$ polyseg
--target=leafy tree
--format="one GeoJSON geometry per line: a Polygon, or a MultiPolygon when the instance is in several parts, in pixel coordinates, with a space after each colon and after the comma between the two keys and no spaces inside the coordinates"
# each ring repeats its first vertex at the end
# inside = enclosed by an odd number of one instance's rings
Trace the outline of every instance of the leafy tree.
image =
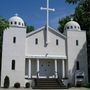
{"type": "MultiPolygon", "coordinates": [[[[86,30],[87,31],[87,35],[90,36],[90,23],[89,22],[90,22],[90,0],[77,0],[77,1],[80,1],[80,3],[78,4],[78,6],[76,7],[75,12],[73,15],[74,20],[77,21],[80,25],[82,30],[86,30]],[[82,1],[82,4],[81,1],[82,1]]],[[[70,17],[71,15],[70,16],[67,16],[60,20],[59,20],[59,28],[57,29],[62,32],[64,30],[64,26],[66,21],[67,21],[67,17],[70,17]],[[62,29],[63,29],[63,30],[62,29]]],[[[69,2],[69,1],[72,1],[73,2],[74,0],[65,0],[69,2]]],[[[76,1],[76,0],[75,1],[76,1]]],[[[70,20],[70,19],[69,20],[70,20]]]]}
{"type": "MultiPolygon", "coordinates": [[[[3,36],[3,32],[8,26],[9,28],[9,22],[4,18],[0,16],[0,64],[1,66],[1,62],[2,50],[2,44],[3,36]]],[[[32,26],[27,26],[27,33],[33,31],[34,29],[34,27],[32,26]]],[[[1,67],[0,65],[0,69],[1,71],[1,67]]]]}
{"type": "MultiPolygon", "coordinates": [[[[9,27],[9,25],[8,21],[4,18],[0,16],[0,32],[4,30],[5,28],[9,27]]],[[[1,32],[0,34],[1,36],[1,32]]]]}
{"type": "Polygon", "coordinates": [[[70,4],[77,4],[78,2],[81,3],[85,3],[83,2],[87,0],[64,0],[70,4]]]}
{"type": "Polygon", "coordinates": [[[60,18],[58,23],[59,23],[58,31],[59,30],[62,34],[64,31],[64,27],[67,22],[71,20],[70,19],[75,15],[69,15],[71,16],[67,16],[61,19],[60,21],[60,18]]]}
{"type": "MultiPolygon", "coordinates": [[[[1,62],[2,50],[2,44],[3,36],[3,32],[5,29],[5,28],[9,27],[9,24],[7,20],[2,17],[0,17],[0,64],[1,66],[1,62]]],[[[0,69],[1,71],[1,67],[0,65],[0,69]]]]}
{"type": "MultiPolygon", "coordinates": [[[[69,4],[76,4],[78,2],[76,9],[75,9],[74,18],[80,25],[82,30],[83,29],[86,30],[86,34],[87,34],[87,54],[88,54],[88,64],[90,64],[90,0],[66,0],[66,2],[68,2],[69,4]]],[[[88,74],[90,76],[90,67],[88,67],[88,74]]],[[[90,77],[89,77],[89,82],[90,82],[90,77]]],[[[63,27],[62,25],[61,27],[63,27]]],[[[60,21],[61,22],[61,21],[60,21]]],[[[88,65],[89,66],[89,65],[88,65]]]]}
{"type": "Polygon", "coordinates": [[[76,21],[80,23],[78,24],[80,24],[82,29],[86,30],[87,34],[87,36],[89,36],[90,38],[90,0],[86,0],[81,4],[80,4],[76,7],[75,14],[75,18],[78,20],[76,21]]]}
{"type": "Polygon", "coordinates": [[[34,26],[27,26],[27,31],[26,32],[28,33],[34,31],[34,26]]]}

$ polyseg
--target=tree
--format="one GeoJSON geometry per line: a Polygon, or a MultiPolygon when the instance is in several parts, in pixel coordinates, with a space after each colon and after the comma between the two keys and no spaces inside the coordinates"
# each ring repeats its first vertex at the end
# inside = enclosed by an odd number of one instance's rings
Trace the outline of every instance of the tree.
{"type": "Polygon", "coordinates": [[[64,31],[64,27],[67,22],[70,21],[71,18],[75,16],[74,15],[73,13],[72,15],[68,16],[65,17],[60,20],[59,18],[59,23],[58,21],[59,25],[58,29],[62,34],[64,31]]]}
{"type": "Polygon", "coordinates": [[[90,37],[90,33],[88,35],[88,32],[90,32],[90,4],[90,0],[85,0],[85,1],[77,6],[75,10],[75,17],[77,21],[78,23],[79,21],[79,25],[80,24],[82,29],[86,30],[88,36],[89,35],[90,37]]]}
{"type": "Polygon", "coordinates": [[[5,29],[5,28],[9,27],[9,24],[7,20],[6,20],[2,17],[0,17],[0,52],[1,52],[2,40],[3,32],[5,29]]]}
{"type": "Polygon", "coordinates": [[[77,2],[82,3],[87,0],[64,0],[70,4],[76,4],[77,2]]]}
{"type": "MultiPolygon", "coordinates": [[[[75,10],[74,17],[76,21],[80,24],[81,28],[82,29],[86,30],[87,40],[87,51],[88,63],[88,67],[90,64],[90,0],[67,0],[65,1],[68,2],[70,4],[74,3],[72,4],[74,4],[78,2],[79,1],[79,2],[75,10]]],[[[89,77],[88,78],[90,83],[90,68],[89,66],[88,68],[88,73],[89,77]]],[[[62,27],[63,27],[63,26],[62,25],[62,27]]]]}
{"type": "Polygon", "coordinates": [[[26,32],[28,33],[34,31],[34,26],[28,26],[27,24],[27,31],[26,32]]]}
{"type": "MultiPolygon", "coordinates": [[[[90,23],[89,23],[90,22],[90,0],[77,0],[77,1],[80,1],[80,3],[78,4],[78,6],[76,7],[75,12],[73,15],[74,20],[77,21],[80,25],[82,30],[86,30],[87,31],[87,36],[89,36],[90,37],[90,23]],[[81,3],[81,1],[83,2],[81,3]]],[[[66,21],[67,21],[67,17],[70,17],[71,15],[70,16],[67,16],[63,18],[61,20],[59,20],[59,28],[57,29],[62,32],[64,30],[64,26],[66,21]],[[63,30],[62,29],[63,29],[63,30]]],[[[72,1],[73,2],[74,0],[67,0],[67,1],[72,1]]],[[[76,0],[75,0],[76,1],[76,0]]],[[[70,19],[69,19],[70,20],[70,19]]]]}
{"type": "MultiPolygon", "coordinates": [[[[9,28],[9,24],[7,20],[2,17],[0,17],[0,64],[1,66],[1,62],[2,50],[2,44],[3,36],[3,32],[8,26],[9,28]]],[[[0,69],[1,71],[1,67],[0,65],[0,69]]]]}

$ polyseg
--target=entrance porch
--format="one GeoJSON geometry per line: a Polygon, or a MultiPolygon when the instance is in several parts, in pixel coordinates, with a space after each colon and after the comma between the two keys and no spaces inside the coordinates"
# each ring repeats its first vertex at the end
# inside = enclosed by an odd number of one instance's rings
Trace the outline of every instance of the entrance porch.
{"type": "Polygon", "coordinates": [[[25,63],[25,78],[31,79],[32,78],[66,78],[67,76],[67,67],[68,63],[67,65],[67,59],[52,59],[48,58],[50,59],[46,58],[47,59],[43,58],[38,58],[40,59],[34,58],[26,58],[25,63]]]}

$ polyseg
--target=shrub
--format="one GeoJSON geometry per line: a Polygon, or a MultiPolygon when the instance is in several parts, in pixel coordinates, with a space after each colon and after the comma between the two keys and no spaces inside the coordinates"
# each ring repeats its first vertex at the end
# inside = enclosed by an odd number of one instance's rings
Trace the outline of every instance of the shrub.
{"type": "Polygon", "coordinates": [[[7,75],[4,80],[4,88],[9,88],[10,80],[9,82],[9,77],[7,75]]]}
{"type": "Polygon", "coordinates": [[[18,82],[14,84],[15,89],[16,88],[20,88],[20,83],[18,82]]]}
{"type": "Polygon", "coordinates": [[[90,88],[90,83],[89,83],[85,85],[86,88],[90,88]]]}
{"type": "Polygon", "coordinates": [[[69,89],[71,86],[71,84],[69,83],[67,85],[69,89]]]}
{"type": "Polygon", "coordinates": [[[26,88],[30,88],[30,83],[28,81],[25,85],[26,88]]]}

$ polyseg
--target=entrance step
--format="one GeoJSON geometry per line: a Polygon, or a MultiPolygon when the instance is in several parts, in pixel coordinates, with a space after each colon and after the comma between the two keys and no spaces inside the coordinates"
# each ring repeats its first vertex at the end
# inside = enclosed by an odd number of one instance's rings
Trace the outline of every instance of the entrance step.
{"type": "Polygon", "coordinates": [[[36,89],[63,89],[67,88],[60,79],[53,79],[55,78],[49,79],[51,78],[46,79],[42,79],[38,78],[39,79],[34,79],[35,84],[36,85],[31,88],[36,89]]]}

